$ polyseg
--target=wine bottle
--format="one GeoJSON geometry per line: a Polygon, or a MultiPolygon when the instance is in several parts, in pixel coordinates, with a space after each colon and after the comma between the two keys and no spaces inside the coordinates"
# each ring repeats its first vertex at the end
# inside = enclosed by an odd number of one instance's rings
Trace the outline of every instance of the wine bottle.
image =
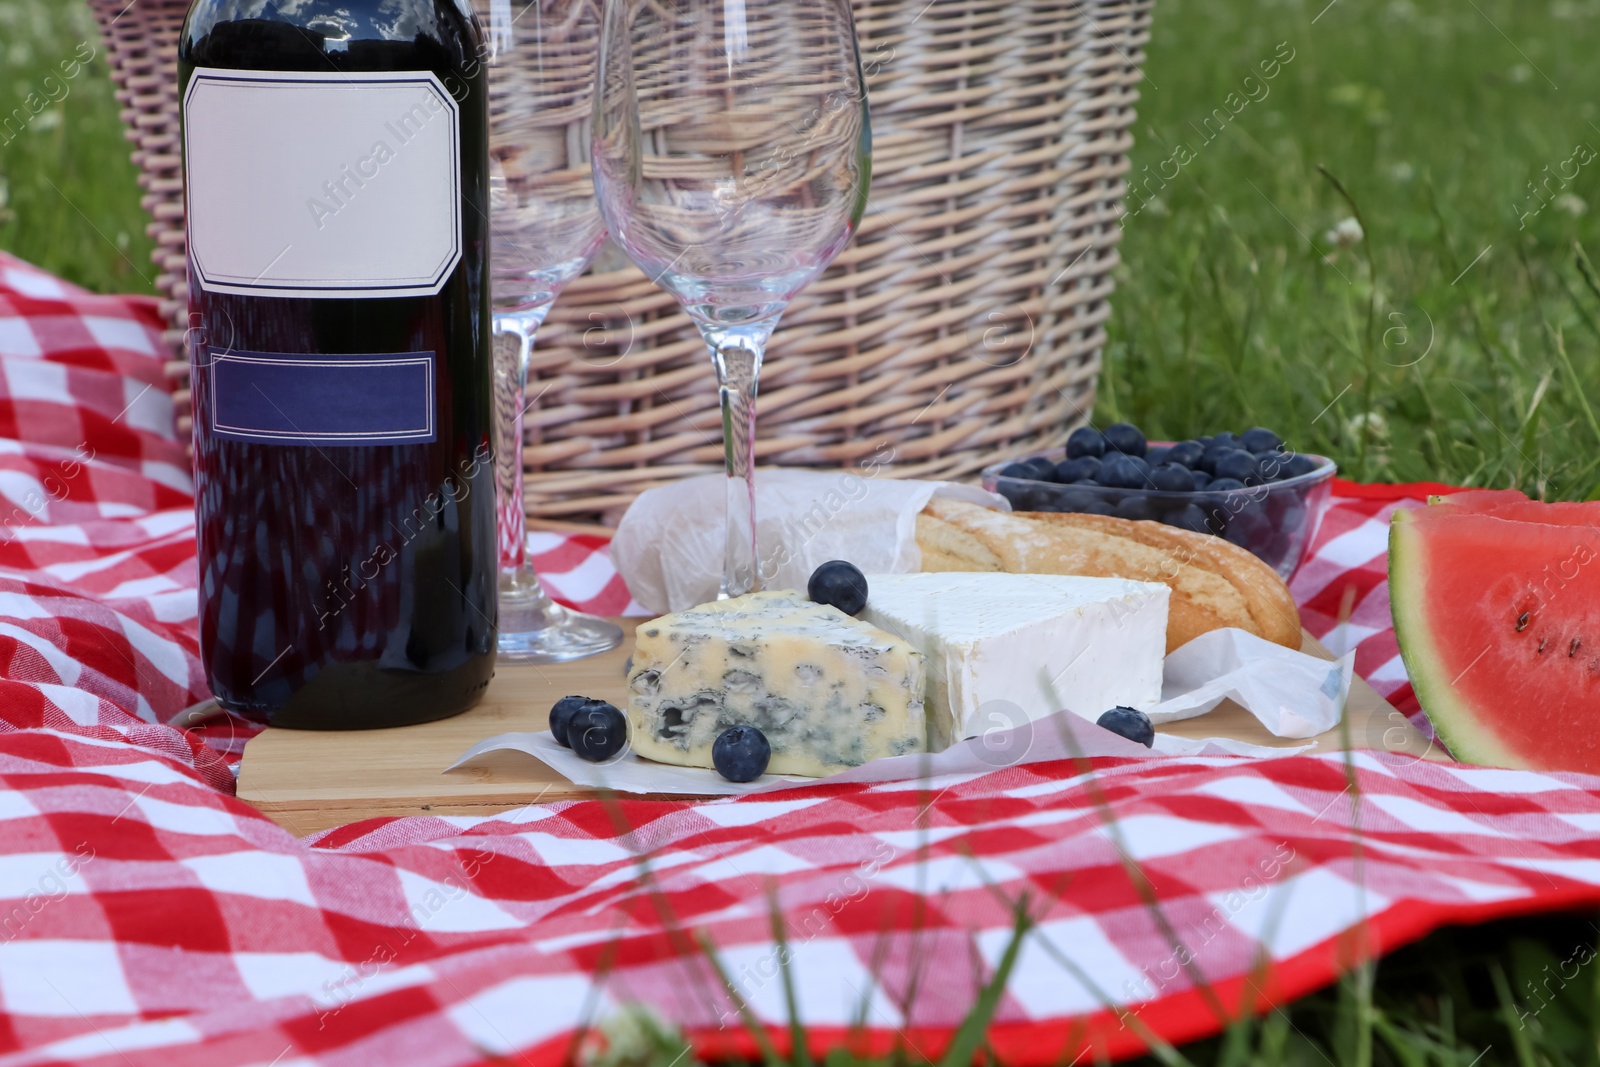
{"type": "Polygon", "coordinates": [[[212,691],[225,708],[270,725],[333,729],[403,725],[447,717],[475,704],[491,677],[496,643],[496,561],[488,275],[487,96],[480,29],[466,0],[257,0],[194,0],[181,35],[179,55],[185,170],[202,662],[212,691]]]}

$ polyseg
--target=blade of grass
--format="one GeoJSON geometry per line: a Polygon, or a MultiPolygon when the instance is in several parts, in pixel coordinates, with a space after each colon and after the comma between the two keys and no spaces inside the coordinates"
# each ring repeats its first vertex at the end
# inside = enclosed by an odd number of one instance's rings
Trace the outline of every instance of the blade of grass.
{"type": "Polygon", "coordinates": [[[1540,1067],[1531,1047],[1528,1033],[1517,1012],[1514,995],[1511,990],[1501,963],[1497,959],[1490,964],[1489,972],[1495,991],[1501,1016],[1521,1067],[1540,1067]]]}
{"type": "MultiPolygon", "coordinates": [[[[1377,375],[1376,366],[1375,331],[1378,276],[1372,250],[1373,236],[1368,224],[1355,200],[1336,176],[1324,165],[1318,164],[1316,169],[1332,186],[1349,207],[1363,234],[1359,243],[1368,268],[1368,288],[1366,326],[1362,334],[1361,348],[1364,366],[1362,389],[1364,419],[1370,419],[1373,412],[1373,396],[1377,375]]],[[[1358,455],[1357,478],[1366,477],[1369,449],[1372,433],[1370,422],[1363,422],[1358,455]]]]}
{"type": "Polygon", "coordinates": [[[1554,349],[1571,385],[1571,389],[1591,431],[1600,443],[1600,424],[1589,402],[1576,371],[1567,352],[1562,332],[1559,328],[1553,328],[1552,333],[1554,349]]]}
{"type": "Polygon", "coordinates": [[[785,1067],[765,1028],[756,1017],[723,965],[709,934],[704,931],[697,931],[696,936],[702,955],[719,979],[729,998],[733,1003],[742,1023],[760,1050],[765,1064],[769,1067],[785,1067]]]}
{"type": "Polygon", "coordinates": [[[805,1029],[801,1022],[792,968],[792,957],[789,952],[784,917],[774,888],[769,886],[769,902],[774,943],[777,945],[780,976],[789,1023],[791,1043],[790,1059],[798,1067],[812,1067],[812,1060],[805,1029]]]}
{"type": "Polygon", "coordinates": [[[1025,939],[1033,925],[1027,910],[1027,899],[1025,895],[1018,904],[1014,912],[1011,936],[989,982],[980,990],[976,1003],[961,1024],[939,1062],[939,1067],[969,1067],[998,1006],[1025,939]]]}

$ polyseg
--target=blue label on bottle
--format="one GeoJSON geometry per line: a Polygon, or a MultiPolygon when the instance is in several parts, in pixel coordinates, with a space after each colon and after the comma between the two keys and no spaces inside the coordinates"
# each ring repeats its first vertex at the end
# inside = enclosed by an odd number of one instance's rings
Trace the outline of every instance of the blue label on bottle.
{"type": "Polygon", "coordinates": [[[435,352],[318,355],[232,351],[211,357],[211,425],[215,436],[246,441],[292,444],[347,445],[418,443],[435,441],[435,352]]]}

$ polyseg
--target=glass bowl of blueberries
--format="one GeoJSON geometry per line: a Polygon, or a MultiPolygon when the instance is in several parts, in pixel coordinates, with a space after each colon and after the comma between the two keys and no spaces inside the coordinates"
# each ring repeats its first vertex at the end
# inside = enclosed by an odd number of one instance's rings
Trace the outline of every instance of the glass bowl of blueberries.
{"type": "Polygon", "coordinates": [[[1228,432],[1177,442],[1149,442],[1133,424],[1117,423],[1102,430],[1081,427],[1068,437],[1066,447],[990,466],[982,472],[983,487],[1007,498],[1015,510],[1098,514],[1136,520],[1156,521],[1184,529],[1217,535],[1254,553],[1286,579],[1294,572],[1325,511],[1336,466],[1329,458],[1292,452],[1277,433],[1257,426],[1240,434],[1228,432]]]}

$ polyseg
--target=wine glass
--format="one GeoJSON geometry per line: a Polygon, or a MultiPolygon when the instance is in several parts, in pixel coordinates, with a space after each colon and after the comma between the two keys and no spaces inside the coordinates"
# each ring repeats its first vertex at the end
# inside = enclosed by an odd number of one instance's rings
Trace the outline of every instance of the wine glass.
{"type": "Polygon", "coordinates": [[[721,597],[739,596],[757,587],[753,458],[757,386],[765,345],[791,298],[820,274],[848,241],[863,214],[870,177],[870,132],[865,89],[849,0],[606,0],[594,121],[594,179],[602,210],[614,239],[646,274],[678,299],[709,345],[719,382],[727,481],[727,537],[721,597]]]}
{"type": "Polygon", "coordinates": [[[595,62],[600,25],[599,0],[475,0],[487,32],[490,96],[491,265],[494,339],[495,448],[499,514],[499,656],[503,661],[557,662],[605,652],[621,643],[622,631],[616,624],[556,605],[545,592],[527,554],[522,465],[523,425],[530,354],[535,335],[563,287],[585,269],[606,235],[593,192],[589,152],[595,62]]]}

